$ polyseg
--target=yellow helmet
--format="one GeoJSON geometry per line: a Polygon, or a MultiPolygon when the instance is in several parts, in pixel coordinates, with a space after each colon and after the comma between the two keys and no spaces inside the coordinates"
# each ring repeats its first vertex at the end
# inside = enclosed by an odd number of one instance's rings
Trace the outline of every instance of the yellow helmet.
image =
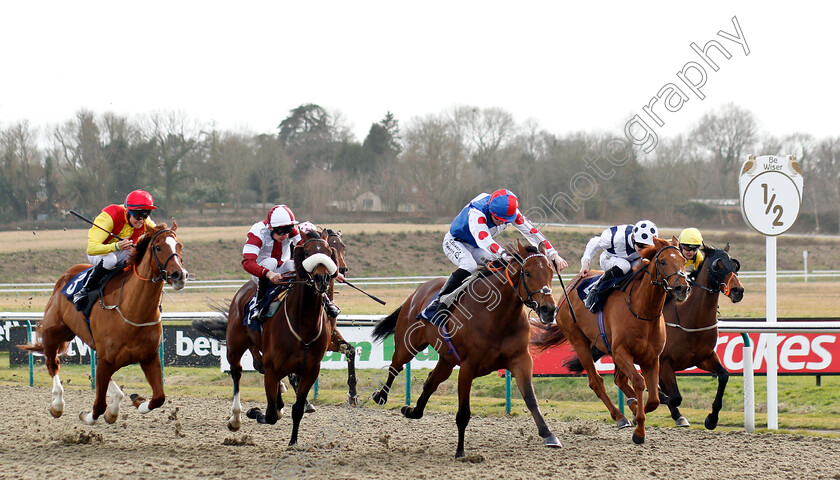
{"type": "Polygon", "coordinates": [[[699,246],[703,244],[703,239],[699,229],[692,227],[684,229],[681,233],[678,240],[680,244],[687,245],[695,246],[699,246]]]}

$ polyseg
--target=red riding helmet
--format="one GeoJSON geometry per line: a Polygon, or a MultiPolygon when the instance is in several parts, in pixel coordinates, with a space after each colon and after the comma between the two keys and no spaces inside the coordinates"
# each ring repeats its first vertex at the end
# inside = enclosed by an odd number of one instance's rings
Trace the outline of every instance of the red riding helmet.
{"type": "Polygon", "coordinates": [[[124,203],[127,210],[155,210],[154,202],[151,194],[143,190],[138,189],[128,194],[124,203]]]}
{"type": "Polygon", "coordinates": [[[506,189],[500,189],[491,194],[489,204],[490,213],[495,217],[506,222],[511,222],[516,218],[516,214],[518,207],[518,199],[514,193],[506,189]]]}

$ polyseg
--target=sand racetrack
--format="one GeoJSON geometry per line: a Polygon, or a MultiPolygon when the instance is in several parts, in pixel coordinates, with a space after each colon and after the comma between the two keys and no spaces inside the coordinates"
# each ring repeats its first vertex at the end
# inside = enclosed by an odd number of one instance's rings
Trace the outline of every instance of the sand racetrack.
{"type": "Polygon", "coordinates": [[[275,425],[259,425],[248,418],[239,432],[230,432],[225,428],[231,401],[213,398],[170,397],[162,408],[142,416],[124,398],[119,419],[111,426],[102,419],[94,426],[85,426],[78,418],[78,412],[92,408],[93,392],[67,389],[65,415],[54,420],[46,410],[52,396],[48,388],[0,387],[5,423],[0,440],[0,478],[65,479],[102,478],[172,479],[229,478],[255,479],[272,478],[382,479],[402,478],[497,479],[552,477],[556,478],[663,479],[701,478],[705,479],[840,478],[840,439],[784,434],[747,434],[742,431],[707,431],[698,429],[650,428],[644,445],[633,445],[630,430],[619,430],[600,422],[562,422],[548,415],[549,425],[565,446],[561,449],[545,449],[529,414],[506,417],[472,417],[466,437],[467,461],[455,461],[456,429],[453,414],[427,413],[421,420],[408,420],[392,408],[320,406],[316,413],[306,415],[302,422],[299,449],[287,447],[292,421],[288,414],[275,425]]]}

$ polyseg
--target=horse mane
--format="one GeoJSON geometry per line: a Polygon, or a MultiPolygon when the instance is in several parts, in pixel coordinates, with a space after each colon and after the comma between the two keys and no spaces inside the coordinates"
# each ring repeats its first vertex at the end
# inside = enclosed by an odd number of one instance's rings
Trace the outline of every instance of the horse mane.
{"type": "MultiPolygon", "coordinates": [[[[130,267],[136,264],[139,259],[142,259],[151,241],[152,235],[148,235],[148,229],[147,232],[140,236],[133,252],[126,261],[126,267],[130,267]]],[[[154,226],[154,231],[156,232],[167,229],[166,223],[161,223],[154,226]]]]}

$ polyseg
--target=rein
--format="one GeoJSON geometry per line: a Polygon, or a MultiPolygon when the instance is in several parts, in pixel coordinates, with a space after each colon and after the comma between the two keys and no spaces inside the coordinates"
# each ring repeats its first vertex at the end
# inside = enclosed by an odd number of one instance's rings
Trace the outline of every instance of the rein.
{"type": "MultiPolygon", "coordinates": [[[[713,295],[720,293],[724,293],[724,295],[728,296],[730,292],[730,285],[732,281],[736,276],[735,272],[730,271],[726,282],[717,283],[719,284],[714,287],[708,287],[694,280],[690,280],[690,284],[699,288],[713,295]]],[[[717,318],[714,323],[708,326],[696,328],[689,328],[681,326],[681,321],[677,307],[674,304],[674,312],[677,319],[677,323],[664,322],[667,327],[678,328],[686,332],[691,333],[711,330],[718,327],[717,318]]],[[[712,281],[712,273],[711,269],[713,264],[710,262],[706,268],[709,273],[709,281],[712,281]]]]}
{"type": "MultiPolygon", "coordinates": [[[[513,288],[521,302],[531,310],[535,311],[539,308],[539,304],[532,298],[536,293],[540,293],[544,295],[551,295],[552,289],[548,286],[544,286],[535,291],[530,291],[524,281],[520,270],[519,287],[515,285],[512,279],[508,268],[511,264],[509,263],[499,268],[494,268],[491,264],[487,264],[485,268],[494,273],[504,270],[507,283],[513,288]],[[524,299],[519,290],[524,290],[526,294],[524,299]]],[[[537,253],[533,253],[522,260],[521,264],[524,269],[524,264],[530,259],[534,257],[542,257],[546,258],[546,254],[537,253]]]]}

